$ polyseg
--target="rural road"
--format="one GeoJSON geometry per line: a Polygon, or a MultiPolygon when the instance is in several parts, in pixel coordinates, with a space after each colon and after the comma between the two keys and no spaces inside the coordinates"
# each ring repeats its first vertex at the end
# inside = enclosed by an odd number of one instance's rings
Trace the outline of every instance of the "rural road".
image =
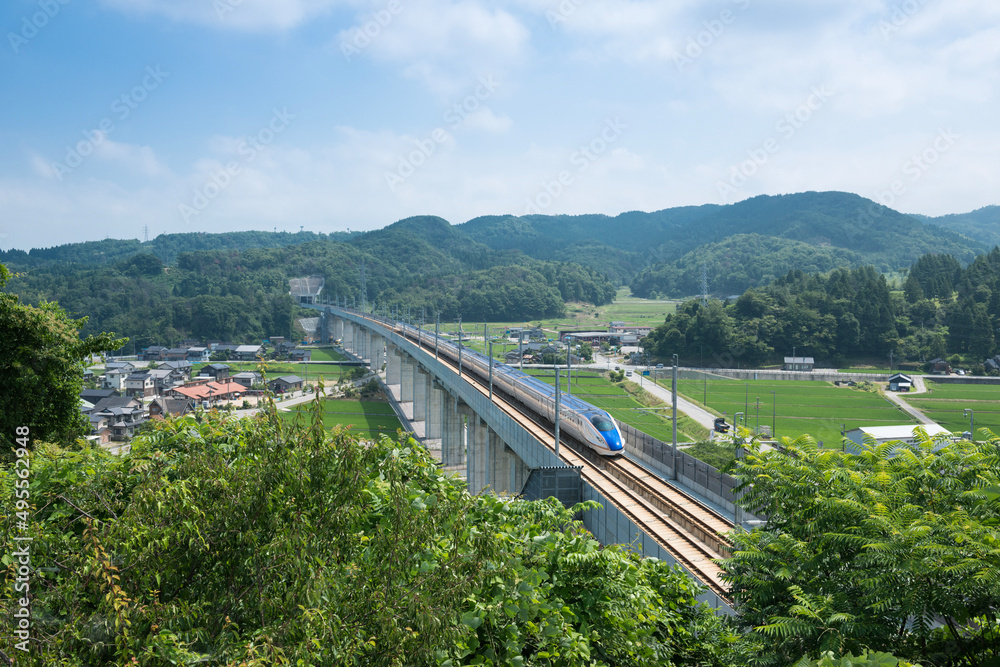
{"type": "MultiPolygon", "coordinates": [[[[633,371],[632,380],[651,394],[662,400],[669,406],[672,402],[672,394],[669,388],[665,388],[646,378],[641,375],[641,368],[620,363],[598,354],[595,358],[595,363],[591,367],[604,369],[616,367],[633,371]]],[[[677,402],[678,411],[683,413],[693,419],[702,426],[713,432],[715,415],[679,396],[677,402]]]]}
{"type": "MultiPolygon", "coordinates": [[[[885,391],[884,394],[886,398],[902,409],[905,412],[917,420],[922,424],[936,424],[933,420],[927,417],[921,412],[907,403],[904,399],[902,395],[895,392],[885,391]]],[[[913,379],[914,386],[907,396],[917,394],[926,393],[927,390],[922,377],[914,374],[913,379]]]]}

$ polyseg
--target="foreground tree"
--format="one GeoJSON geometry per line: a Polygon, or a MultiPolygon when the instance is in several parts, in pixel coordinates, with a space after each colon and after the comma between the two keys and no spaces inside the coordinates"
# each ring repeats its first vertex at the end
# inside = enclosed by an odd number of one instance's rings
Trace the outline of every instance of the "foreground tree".
{"type": "MultiPolygon", "coordinates": [[[[624,548],[602,548],[573,516],[590,504],[567,510],[554,500],[533,502],[468,495],[461,480],[444,475],[426,452],[406,437],[362,443],[344,431],[324,432],[318,411],[312,424],[286,426],[273,410],[257,420],[185,419],[163,422],[134,440],[131,453],[118,459],[92,448],[76,452],[43,447],[33,456],[29,534],[32,539],[32,651],[23,664],[126,665],[246,664],[251,665],[724,665],[736,639],[709,609],[694,601],[701,591],[687,576],[659,561],[640,559],[624,548]]],[[[15,552],[14,477],[0,470],[0,554],[15,552]]],[[[6,577],[0,577],[0,650],[7,652],[15,605],[10,586],[17,562],[5,555],[6,577]]]]}
{"type": "MultiPolygon", "coordinates": [[[[102,334],[81,340],[78,334],[87,319],[73,320],[58,304],[42,302],[38,307],[22,304],[16,296],[0,291],[0,443],[4,452],[0,459],[8,458],[17,427],[28,427],[33,439],[59,441],[86,433],[87,424],[79,410],[79,395],[83,385],[83,360],[91,354],[120,348],[126,341],[109,334],[102,334]]],[[[11,274],[0,264],[0,288],[4,287],[11,274]]]]}
{"type": "Polygon", "coordinates": [[[866,446],[859,455],[820,449],[808,437],[785,443],[787,453],[758,451],[755,446],[734,472],[745,494],[741,504],[768,519],[763,529],[734,533],[735,551],[722,565],[747,629],[769,641],[759,664],[788,665],[805,656],[818,659],[825,650],[837,655],[881,650],[927,665],[993,665],[1000,656],[1000,519],[1000,440],[952,443],[921,434],[917,445],[894,443],[866,446]]]}

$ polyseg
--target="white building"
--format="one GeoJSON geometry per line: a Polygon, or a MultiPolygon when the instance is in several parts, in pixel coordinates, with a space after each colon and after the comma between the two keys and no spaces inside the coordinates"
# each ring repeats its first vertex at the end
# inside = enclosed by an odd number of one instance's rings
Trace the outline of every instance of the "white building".
{"type": "Polygon", "coordinates": [[[908,444],[917,444],[917,439],[914,434],[914,429],[923,428],[929,436],[933,437],[941,435],[952,435],[947,429],[937,424],[914,424],[907,425],[861,427],[850,430],[846,433],[846,437],[852,444],[847,444],[847,451],[857,454],[861,451],[861,447],[866,437],[873,438],[877,444],[893,441],[898,441],[908,444]]]}

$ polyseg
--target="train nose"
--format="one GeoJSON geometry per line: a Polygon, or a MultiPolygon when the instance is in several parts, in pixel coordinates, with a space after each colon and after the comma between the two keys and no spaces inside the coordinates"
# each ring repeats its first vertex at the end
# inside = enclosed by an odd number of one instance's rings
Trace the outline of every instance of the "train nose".
{"type": "Polygon", "coordinates": [[[611,451],[619,451],[623,449],[623,445],[620,437],[618,433],[611,431],[607,432],[602,432],[601,434],[611,451]]]}

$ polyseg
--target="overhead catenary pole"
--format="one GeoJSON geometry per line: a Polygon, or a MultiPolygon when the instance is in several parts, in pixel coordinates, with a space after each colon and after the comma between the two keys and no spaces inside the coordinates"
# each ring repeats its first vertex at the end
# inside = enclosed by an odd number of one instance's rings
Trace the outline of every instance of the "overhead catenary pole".
{"type": "Polygon", "coordinates": [[[678,446],[677,429],[677,390],[678,368],[678,355],[673,354],[672,379],[672,431],[673,461],[672,465],[673,471],[673,479],[678,480],[677,459],[678,446]]]}
{"type": "Polygon", "coordinates": [[[554,434],[555,454],[558,462],[560,455],[560,372],[558,366],[555,366],[555,407],[554,430],[554,434]]]}
{"type": "Polygon", "coordinates": [[[462,324],[461,315],[459,315],[458,320],[459,329],[458,342],[458,355],[459,373],[459,377],[463,376],[462,375],[462,324]]]}
{"type": "Polygon", "coordinates": [[[494,362],[492,350],[493,340],[488,341],[489,363],[489,398],[492,403],[493,397],[493,370],[494,362]]]}
{"type": "Polygon", "coordinates": [[[771,390],[772,396],[772,421],[771,438],[774,439],[776,438],[775,430],[776,428],[776,423],[775,419],[776,415],[776,395],[775,390],[771,390]]]}
{"type": "Polygon", "coordinates": [[[440,333],[440,312],[436,313],[435,334],[435,359],[438,359],[438,353],[440,333]]]}
{"type": "Polygon", "coordinates": [[[571,395],[571,360],[572,342],[573,338],[570,334],[566,336],[567,348],[567,386],[566,393],[571,395]]]}

